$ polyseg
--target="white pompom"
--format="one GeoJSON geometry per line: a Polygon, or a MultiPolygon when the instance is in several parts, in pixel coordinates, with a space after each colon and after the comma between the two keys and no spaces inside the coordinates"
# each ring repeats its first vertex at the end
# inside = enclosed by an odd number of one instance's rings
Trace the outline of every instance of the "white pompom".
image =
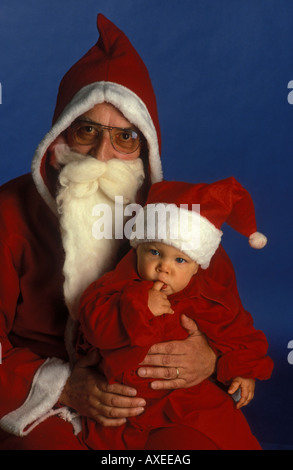
{"type": "Polygon", "coordinates": [[[257,249],[261,249],[265,247],[267,243],[267,237],[263,234],[259,232],[254,232],[256,233],[251,234],[249,238],[249,243],[252,248],[257,249]]]}

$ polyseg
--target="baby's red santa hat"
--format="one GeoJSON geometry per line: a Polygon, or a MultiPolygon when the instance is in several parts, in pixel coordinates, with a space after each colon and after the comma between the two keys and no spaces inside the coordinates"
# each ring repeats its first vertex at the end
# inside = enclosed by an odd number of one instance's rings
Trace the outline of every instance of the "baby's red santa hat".
{"type": "Polygon", "coordinates": [[[138,213],[136,224],[130,237],[130,243],[135,248],[141,243],[157,241],[171,245],[185,253],[199,264],[204,270],[208,267],[211,259],[220,244],[223,233],[220,229],[225,222],[237,231],[247,237],[252,248],[261,249],[267,244],[267,238],[263,234],[257,231],[255,212],[253,201],[249,193],[233,176],[210,184],[195,184],[182,182],[164,181],[155,184],[151,187],[145,207],[138,213]],[[165,217],[160,220],[162,213],[165,217]]]}

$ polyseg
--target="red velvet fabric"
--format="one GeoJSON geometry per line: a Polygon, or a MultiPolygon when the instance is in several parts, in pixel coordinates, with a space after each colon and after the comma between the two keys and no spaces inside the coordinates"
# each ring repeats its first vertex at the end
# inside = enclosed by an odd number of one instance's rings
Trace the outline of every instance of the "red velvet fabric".
{"type": "Polygon", "coordinates": [[[51,417],[41,423],[26,436],[22,437],[18,437],[5,433],[0,428],[0,449],[3,450],[88,450],[88,448],[80,441],[79,436],[75,436],[72,431],[72,425],[69,423],[57,417],[51,417]]]}
{"type": "Polygon", "coordinates": [[[102,14],[98,14],[97,23],[99,34],[99,40],[67,73],[61,81],[53,121],[54,124],[66,106],[72,99],[76,93],[84,87],[93,83],[106,81],[121,85],[127,88],[136,94],[145,104],[150,114],[152,120],[155,126],[160,146],[160,131],[156,100],[148,71],[145,65],[139,55],[123,32],[102,14]]]}
{"type": "MultiPolygon", "coordinates": [[[[67,318],[67,310],[64,304],[62,288],[63,284],[62,268],[63,264],[63,255],[57,219],[37,192],[30,175],[25,175],[4,185],[0,190],[1,217],[0,222],[0,261],[1,265],[0,298],[0,336],[2,359],[0,366],[0,417],[19,407],[25,400],[30,390],[33,378],[40,365],[49,357],[56,357],[67,360],[67,356],[64,343],[64,331],[67,318]]],[[[219,283],[235,293],[235,297],[240,305],[233,270],[225,253],[221,249],[208,271],[210,278],[218,277],[219,283]]],[[[60,434],[63,426],[62,418],[54,418],[56,426],[54,433],[58,433],[58,422],[60,425],[60,434]]],[[[15,439],[15,446],[19,445],[20,439],[12,436],[11,440],[15,439]]],[[[0,449],[4,436],[3,432],[0,437],[0,449]]],[[[31,445],[31,439],[22,438],[27,442],[31,445]]],[[[263,339],[259,343],[264,346],[263,339]]],[[[37,434],[38,426],[33,436],[37,434]]],[[[68,425],[72,431],[72,426],[68,425]]]]}
{"type": "MultiPolygon", "coordinates": [[[[208,380],[192,388],[169,391],[153,391],[149,385],[150,380],[140,379],[135,372],[139,363],[144,357],[152,344],[173,339],[183,339],[188,335],[180,324],[180,317],[183,313],[194,319],[219,356],[219,365],[218,378],[223,382],[227,382],[238,375],[262,379],[269,379],[272,369],[272,361],[267,355],[267,342],[263,333],[254,329],[251,316],[243,309],[235,291],[228,289],[211,278],[207,272],[201,270],[183,291],[168,297],[176,314],[154,317],[147,306],[148,291],[152,283],[140,280],[136,272],[136,258],[134,250],[131,250],[113,272],[107,274],[88,288],[81,301],[80,319],[82,332],[80,336],[78,352],[85,351],[93,347],[99,348],[102,358],[102,368],[110,382],[120,382],[136,387],[138,394],[148,400],[145,412],[139,417],[131,418],[125,426],[117,431],[110,429],[105,433],[103,428],[90,420],[85,420],[84,427],[85,442],[92,448],[107,449],[140,449],[144,447],[151,432],[155,429],[184,425],[194,429],[213,442],[221,449],[258,449],[259,445],[251,432],[242,412],[236,409],[233,400],[213,382],[208,380]]],[[[225,257],[224,252],[220,250],[218,260],[224,263],[225,257]]],[[[230,266],[226,262],[226,270],[230,266]]]]}
{"type": "Polygon", "coordinates": [[[196,184],[176,181],[164,181],[153,184],[148,194],[147,204],[167,203],[168,204],[184,205],[185,210],[193,211],[192,204],[200,204],[200,215],[209,220],[216,228],[221,229],[222,225],[226,222],[237,231],[243,235],[248,236],[257,231],[257,227],[253,200],[247,190],[233,177],[229,177],[209,184],[205,183],[196,184]]]}
{"type": "Polygon", "coordinates": [[[0,417],[17,408],[23,403],[29,392],[34,374],[47,357],[56,357],[67,360],[63,336],[68,313],[63,301],[62,284],[62,274],[63,252],[56,218],[37,192],[30,174],[9,182],[0,189],[0,203],[1,209],[0,230],[0,338],[2,353],[2,363],[0,367],[0,417]]]}

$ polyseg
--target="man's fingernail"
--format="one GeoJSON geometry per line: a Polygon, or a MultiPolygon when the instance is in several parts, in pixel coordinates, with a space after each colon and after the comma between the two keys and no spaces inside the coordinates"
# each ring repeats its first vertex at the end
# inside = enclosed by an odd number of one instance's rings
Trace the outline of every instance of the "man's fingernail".
{"type": "Polygon", "coordinates": [[[150,384],[152,389],[158,389],[159,387],[157,382],[151,382],[151,384],[150,384]]]}
{"type": "Polygon", "coordinates": [[[140,368],[138,371],[138,375],[141,376],[146,376],[146,369],[144,368],[140,368]]]}
{"type": "Polygon", "coordinates": [[[142,407],[140,408],[138,408],[137,411],[137,415],[138,415],[144,412],[144,408],[142,407]]]}

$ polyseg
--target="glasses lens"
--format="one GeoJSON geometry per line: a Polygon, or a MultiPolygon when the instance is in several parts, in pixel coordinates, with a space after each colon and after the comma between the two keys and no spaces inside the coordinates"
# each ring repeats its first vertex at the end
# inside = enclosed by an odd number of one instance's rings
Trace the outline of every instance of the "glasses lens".
{"type": "Polygon", "coordinates": [[[123,129],[115,128],[111,130],[112,143],[115,149],[120,152],[125,153],[131,153],[137,150],[140,144],[140,139],[138,134],[134,130],[128,129],[123,129]]]}
{"type": "Polygon", "coordinates": [[[80,145],[93,145],[101,135],[102,132],[107,129],[110,131],[111,137],[111,141],[114,149],[121,153],[127,154],[135,152],[138,148],[140,144],[140,139],[138,133],[131,129],[116,128],[112,128],[98,124],[87,123],[86,121],[77,121],[72,124],[71,129],[72,136],[75,142],[80,145]]]}
{"type": "Polygon", "coordinates": [[[77,122],[72,125],[72,134],[75,141],[77,143],[81,145],[92,145],[100,134],[100,131],[98,127],[92,125],[85,122],[77,122]]]}

